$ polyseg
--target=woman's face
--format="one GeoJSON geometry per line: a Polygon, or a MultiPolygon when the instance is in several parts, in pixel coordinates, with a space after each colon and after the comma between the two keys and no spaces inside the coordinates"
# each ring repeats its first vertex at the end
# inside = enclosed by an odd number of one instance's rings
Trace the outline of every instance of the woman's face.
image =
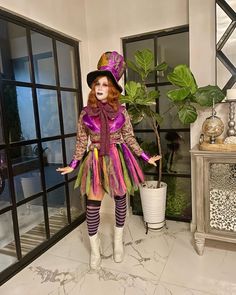
{"type": "Polygon", "coordinates": [[[99,101],[104,102],[108,101],[107,100],[108,94],[108,80],[106,76],[99,78],[95,85],[95,91],[96,97],[99,101]]]}

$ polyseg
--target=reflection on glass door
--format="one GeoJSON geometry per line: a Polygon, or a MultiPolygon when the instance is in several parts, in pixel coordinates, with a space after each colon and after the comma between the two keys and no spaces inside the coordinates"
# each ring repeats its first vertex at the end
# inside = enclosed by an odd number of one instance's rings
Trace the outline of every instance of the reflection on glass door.
{"type": "Polygon", "coordinates": [[[3,101],[6,120],[8,127],[8,137],[10,142],[18,142],[18,141],[34,139],[36,138],[36,132],[34,112],[33,103],[32,92],[31,88],[27,87],[23,87],[11,85],[6,85],[6,83],[3,87],[4,100],[3,101]]]}
{"type": "Polygon", "coordinates": [[[60,134],[60,128],[59,115],[58,110],[57,95],[56,91],[53,90],[37,89],[37,95],[38,103],[39,115],[41,131],[41,136],[44,137],[48,137],[58,135],[60,134]]]}
{"type": "Polygon", "coordinates": [[[52,242],[52,238],[58,239],[82,221],[84,217],[84,202],[78,192],[73,189],[76,176],[75,172],[69,176],[63,176],[56,172],[57,167],[67,165],[70,161],[73,153],[76,134],[77,119],[82,106],[80,83],[78,43],[70,39],[19,18],[16,19],[6,12],[3,18],[0,13],[0,173],[0,283],[21,267],[23,257],[25,263],[48,247],[52,242]]]}
{"type": "Polygon", "coordinates": [[[2,78],[24,82],[30,82],[29,60],[29,56],[28,52],[26,31],[25,27],[20,26],[2,19],[0,19],[1,35],[0,34],[1,52],[1,65],[0,69],[2,78]]]}
{"type": "Polygon", "coordinates": [[[0,261],[1,259],[0,268],[0,272],[11,265],[17,261],[16,247],[14,239],[13,223],[12,218],[12,213],[10,210],[0,215],[0,261]]]}
{"type": "Polygon", "coordinates": [[[55,85],[56,83],[55,70],[54,59],[53,46],[52,39],[44,35],[31,31],[31,38],[33,55],[34,67],[34,71],[36,83],[40,84],[55,85]]]}

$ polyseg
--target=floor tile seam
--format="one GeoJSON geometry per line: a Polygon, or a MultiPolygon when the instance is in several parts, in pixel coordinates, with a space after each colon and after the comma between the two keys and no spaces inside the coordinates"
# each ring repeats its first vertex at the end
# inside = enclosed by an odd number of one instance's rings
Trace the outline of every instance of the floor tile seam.
{"type": "Polygon", "coordinates": [[[192,291],[202,292],[203,294],[210,295],[217,295],[214,293],[208,292],[204,290],[194,288],[190,288],[181,284],[174,283],[169,281],[164,280],[160,280],[159,283],[162,284],[160,283],[165,283],[173,286],[178,287],[184,288],[188,290],[194,290],[192,291]]]}
{"type": "MultiPolygon", "coordinates": [[[[50,255],[54,257],[61,258],[72,261],[76,261],[78,262],[85,263],[85,264],[87,263],[79,259],[72,257],[64,256],[56,254],[50,253],[45,252],[44,254],[50,255]]],[[[38,257],[41,259],[44,259],[40,257],[38,257]]],[[[32,262],[33,264],[36,260],[32,262]]]]}
{"type": "Polygon", "coordinates": [[[171,255],[174,250],[173,250],[175,246],[176,240],[176,238],[171,246],[171,248],[168,256],[164,266],[162,270],[159,278],[159,282],[160,282],[163,274],[165,270],[167,264],[169,260],[171,255]]]}

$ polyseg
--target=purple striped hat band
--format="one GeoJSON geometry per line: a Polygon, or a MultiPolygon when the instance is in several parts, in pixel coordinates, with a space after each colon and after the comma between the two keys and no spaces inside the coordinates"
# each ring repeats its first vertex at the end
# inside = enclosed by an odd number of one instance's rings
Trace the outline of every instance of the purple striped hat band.
{"type": "Polygon", "coordinates": [[[101,66],[99,70],[106,70],[112,73],[114,77],[116,80],[117,82],[119,79],[119,72],[113,67],[109,65],[107,66],[101,66]]]}

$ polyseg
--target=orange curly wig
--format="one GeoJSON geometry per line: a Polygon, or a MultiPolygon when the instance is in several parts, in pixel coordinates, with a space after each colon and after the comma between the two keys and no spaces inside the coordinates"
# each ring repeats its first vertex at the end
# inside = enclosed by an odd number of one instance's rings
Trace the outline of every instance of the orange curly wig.
{"type": "MultiPolygon", "coordinates": [[[[107,102],[112,106],[115,111],[117,111],[119,107],[119,101],[120,93],[114,85],[109,77],[107,77],[108,81],[108,93],[107,102]]],[[[104,76],[99,76],[93,81],[92,85],[91,90],[88,97],[88,106],[95,108],[97,107],[97,103],[98,101],[96,97],[95,90],[95,86],[98,80],[104,76]]]]}

